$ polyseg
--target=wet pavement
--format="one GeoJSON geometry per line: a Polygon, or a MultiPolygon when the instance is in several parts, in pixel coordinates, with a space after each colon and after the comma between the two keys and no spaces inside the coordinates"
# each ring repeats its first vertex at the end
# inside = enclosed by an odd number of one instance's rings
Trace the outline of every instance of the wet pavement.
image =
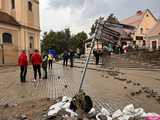
{"type": "MultiPolygon", "coordinates": [[[[144,108],[148,112],[155,112],[160,113],[160,104],[154,99],[156,98],[150,97],[151,98],[146,97],[146,93],[142,93],[134,96],[130,94],[139,90],[143,87],[148,87],[160,93],[160,73],[159,75],[160,70],[129,69],[125,68],[109,69],[104,70],[98,66],[93,65],[88,67],[95,68],[93,69],[88,69],[87,72],[83,89],[85,90],[87,94],[91,96],[94,102],[96,108],[100,109],[101,105],[102,106],[108,109],[112,112],[118,108],[122,108],[132,102],[135,106],[144,108]],[[135,85],[135,83],[139,83],[139,86],[135,85]],[[130,83],[126,81],[131,81],[130,83]]],[[[7,103],[14,103],[19,104],[28,101],[32,100],[36,100],[44,98],[49,98],[53,99],[63,95],[72,96],[78,92],[79,87],[80,83],[80,78],[82,71],[83,64],[79,63],[76,65],[80,67],[69,68],[71,67],[64,67],[60,64],[54,64],[53,70],[49,70],[49,76],[47,80],[32,82],[33,78],[32,68],[30,66],[28,69],[27,79],[27,83],[24,84],[20,83],[19,76],[19,67],[8,67],[0,70],[0,105],[7,103]]]]}

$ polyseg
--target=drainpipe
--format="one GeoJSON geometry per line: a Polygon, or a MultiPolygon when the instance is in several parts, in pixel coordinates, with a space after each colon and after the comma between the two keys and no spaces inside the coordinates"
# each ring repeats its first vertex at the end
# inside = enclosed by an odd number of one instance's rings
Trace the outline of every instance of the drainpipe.
{"type": "Polygon", "coordinates": [[[6,63],[4,61],[4,47],[2,38],[0,38],[0,42],[1,50],[2,57],[1,55],[2,59],[2,64],[6,63]]]}

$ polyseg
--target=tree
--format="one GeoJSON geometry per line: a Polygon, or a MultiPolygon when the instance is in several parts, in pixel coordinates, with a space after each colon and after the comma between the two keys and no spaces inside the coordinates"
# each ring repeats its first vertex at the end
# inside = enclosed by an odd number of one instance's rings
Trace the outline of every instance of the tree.
{"type": "Polygon", "coordinates": [[[115,24],[119,23],[119,21],[116,17],[116,15],[115,17],[113,13],[111,13],[106,20],[106,22],[110,23],[115,24]]]}
{"type": "Polygon", "coordinates": [[[57,53],[61,54],[64,50],[74,49],[72,50],[76,51],[78,47],[81,51],[83,54],[84,48],[84,42],[87,38],[87,34],[85,32],[81,32],[75,35],[71,36],[71,33],[69,28],[68,28],[63,31],[53,32],[55,31],[45,32],[43,35],[43,39],[41,43],[41,48],[43,53],[48,53],[49,48],[50,49],[53,49],[57,51],[57,53]]]}
{"type": "Polygon", "coordinates": [[[88,37],[87,34],[83,31],[79,33],[78,33],[72,37],[71,42],[71,48],[74,50],[78,49],[76,48],[80,49],[80,54],[84,54],[85,48],[85,39],[86,41],[88,37]]]}

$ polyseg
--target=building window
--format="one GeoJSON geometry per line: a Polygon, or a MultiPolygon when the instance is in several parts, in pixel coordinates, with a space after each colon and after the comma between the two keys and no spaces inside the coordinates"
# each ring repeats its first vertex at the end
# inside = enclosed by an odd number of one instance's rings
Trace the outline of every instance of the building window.
{"type": "Polygon", "coordinates": [[[28,10],[31,11],[32,11],[32,2],[30,1],[28,1],[28,10]]]}
{"type": "Polygon", "coordinates": [[[143,34],[143,28],[140,28],[140,33],[143,34]]]}
{"type": "Polygon", "coordinates": [[[29,47],[31,50],[33,47],[33,36],[30,36],[30,40],[29,47]]]}
{"type": "Polygon", "coordinates": [[[15,0],[11,0],[11,5],[12,9],[15,9],[15,0]]]}
{"type": "Polygon", "coordinates": [[[136,36],[136,40],[143,40],[143,36],[136,36]]]}
{"type": "Polygon", "coordinates": [[[87,43],[87,48],[90,48],[91,46],[90,42],[88,45],[87,43]]]}
{"type": "Polygon", "coordinates": [[[3,33],[2,38],[3,36],[3,43],[12,43],[12,35],[9,33],[3,33]]]}
{"type": "Polygon", "coordinates": [[[143,46],[146,46],[146,42],[147,41],[143,40],[143,46]]]}

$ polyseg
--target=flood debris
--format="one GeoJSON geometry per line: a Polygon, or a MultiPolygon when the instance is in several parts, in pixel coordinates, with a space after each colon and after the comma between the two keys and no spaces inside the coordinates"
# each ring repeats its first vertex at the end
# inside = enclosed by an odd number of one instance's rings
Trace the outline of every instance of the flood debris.
{"type": "Polygon", "coordinates": [[[58,76],[58,80],[59,79],[62,77],[58,76]]]}
{"type": "Polygon", "coordinates": [[[25,114],[21,114],[18,118],[18,120],[29,120],[25,114]]]}
{"type": "MultiPolygon", "coordinates": [[[[92,100],[91,100],[90,96],[88,96],[83,92],[76,94],[73,98],[65,96],[63,97],[61,101],[51,106],[50,107],[48,111],[47,118],[46,120],[153,120],[149,118],[160,118],[160,117],[158,114],[154,113],[146,113],[143,108],[135,108],[133,104],[131,104],[126,106],[121,110],[119,109],[114,112],[111,113],[109,110],[103,107],[102,107],[100,111],[95,109],[93,106],[92,100]]],[[[156,119],[154,120],[158,120],[160,119],[156,119]]]]}
{"type": "Polygon", "coordinates": [[[116,79],[120,81],[126,81],[127,79],[119,77],[114,77],[114,79],[116,79]]]}

